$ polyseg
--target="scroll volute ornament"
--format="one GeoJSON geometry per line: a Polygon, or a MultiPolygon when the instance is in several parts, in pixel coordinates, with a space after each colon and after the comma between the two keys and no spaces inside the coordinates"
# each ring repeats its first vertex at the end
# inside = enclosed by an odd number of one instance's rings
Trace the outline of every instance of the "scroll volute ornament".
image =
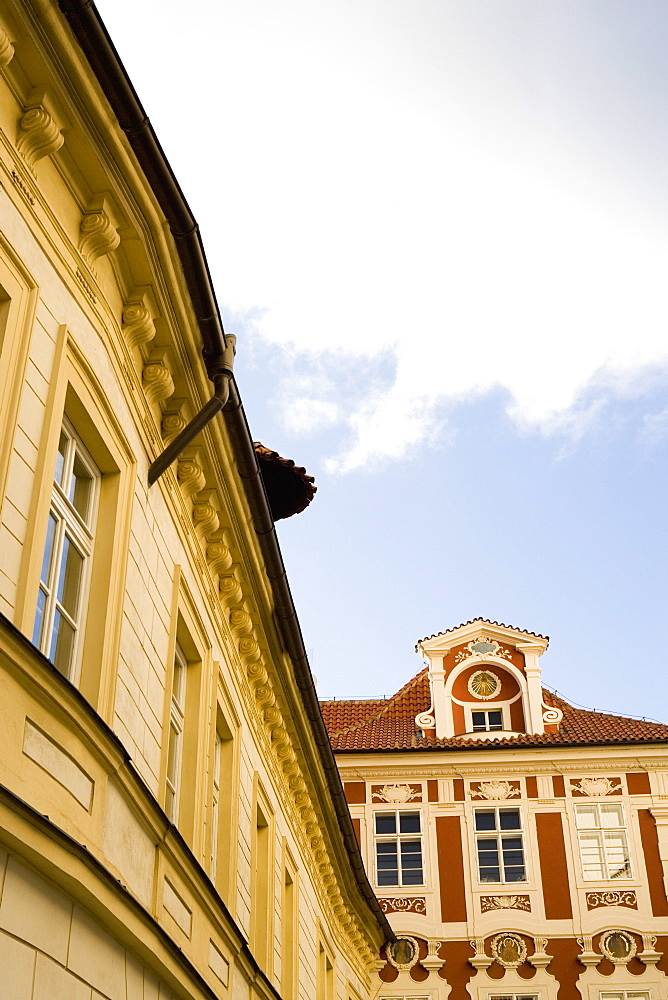
{"type": "Polygon", "coordinates": [[[152,341],[156,333],[155,321],[158,311],[150,285],[140,288],[135,288],[129,293],[123,308],[122,319],[122,327],[125,338],[130,347],[140,348],[152,341]]]}
{"type": "Polygon", "coordinates": [[[91,265],[99,258],[109,254],[120,245],[120,236],[118,232],[121,223],[109,194],[104,193],[95,196],[90,202],[82,217],[80,225],[79,251],[86,261],[91,265]]]}
{"type": "Polygon", "coordinates": [[[0,26],[0,70],[4,69],[11,61],[14,55],[14,47],[7,32],[1,24],[0,26]]]}
{"type": "Polygon", "coordinates": [[[36,164],[42,159],[58,151],[64,143],[63,131],[69,124],[50,94],[42,87],[34,89],[27,100],[24,112],[20,120],[16,144],[18,151],[34,175],[36,164]]]}

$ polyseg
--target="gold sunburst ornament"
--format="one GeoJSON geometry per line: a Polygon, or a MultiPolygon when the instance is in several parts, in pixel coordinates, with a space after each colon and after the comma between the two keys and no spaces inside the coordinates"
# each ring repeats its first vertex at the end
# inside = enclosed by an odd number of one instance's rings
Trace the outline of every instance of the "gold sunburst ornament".
{"type": "Polygon", "coordinates": [[[489,700],[500,692],[501,682],[498,676],[490,670],[480,670],[475,673],[469,678],[468,685],[469,692],[481,700],[489,700]]]}

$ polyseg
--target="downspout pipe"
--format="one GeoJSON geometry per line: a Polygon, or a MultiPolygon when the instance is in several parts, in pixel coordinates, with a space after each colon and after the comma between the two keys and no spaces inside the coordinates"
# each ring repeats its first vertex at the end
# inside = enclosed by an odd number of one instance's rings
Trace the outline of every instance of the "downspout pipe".
{"type": "Polygon", "coordinates": [[[149,467],[148,480],[149,487],[153,485],[157,480],[213,418],[218,413],[223,409],[229,399],[232,374],[232,365],[235,351],[236,337],[230,334],[226,339],[227,344],[222,357],[222,370],[213,377],[214,387],[214,395],[149,467]]]}
{"type": "MultiPolygon", "coordinates": [[[[108,33],[92,0],[59,0],[59,6],[88,61],[167,219],[180,259],[202,337],[204,360],[208,376],[215,383],[229,338],[225,335],[198,227],[182,192],[108,33]]],[[[320,709],[266,494],[241,400],[233,376],[228,379],[229,398],[222,411],[235,456],[240,477],[244,482],[255,531],[258,536],[275,603],[275,615],[312,730],[347,853],[347,859],[361,893],[369,906],[386,941],[397,939],[368,881],[344,794],[341,780],[320,709]]]]}

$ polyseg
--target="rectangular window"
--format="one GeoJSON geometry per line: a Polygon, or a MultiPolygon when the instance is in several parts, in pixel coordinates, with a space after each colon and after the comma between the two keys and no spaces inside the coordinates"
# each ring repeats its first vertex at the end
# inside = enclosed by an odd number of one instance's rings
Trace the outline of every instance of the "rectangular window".
{"type": "Polygon", "coordinates": [[[526,871],[520,810],[500,807],[475,809],[474,816],[476,847],[479,878],[480,883],[519,882],[526,881],[526,871]]]}
{"type": "Polygon", "coordinates": [[[533,994],[511,993],[512,994],[494,995],[490,995],[487,1000],[539,1000],[539,996],[537,994],[533,994]]]}
{"type": "Polygon", "coordinates": [[[650,1000],[651,995],[649,991],[621,990],[615,991],[598,992],[600,1000],[650,1000]]]}
{"type": "Polygon", "coordinates": [[[622,803],[604,802],[593,802],[575,806],[575,815],[583,877],[587,881],[600,881],[618,879],[630,879],[632,875],[623,808],[622,803]]]}
{"type": "Polygon", "coordinates": [[[421,817],[418,811],[404,812],[375,813],[375,834],[376,882],[378,886],[393,886],[397,887],[424,885],[421,833],[421,817]]]}
{"type": "Polygon", "coordinates": [[[178,807],[181,779],[181,773],[186,696],[186,685],[188,664],[181,647],[177,644],[175,650],[174,666],[173,670],[168,747],[166,785],[165,810],[171,822],[176,824],[178,817],[178,807]]]}
{"type": "Polygon", "coordinates": [[[503,731],[503,715],[500,709],[492,710],[475,710],[471,712],[472,728],[472,732],[497,731],[503,731]]]}
{"type": "Polygon", "coordinates": [[[94,536],[93,531],[99,488],[100,474],[70,424],[65,420],[60,434],[49,517],[41,571],[32,641],[54,664],[57,669],[70,680],[75,680],[82,629],[94,536]]]}

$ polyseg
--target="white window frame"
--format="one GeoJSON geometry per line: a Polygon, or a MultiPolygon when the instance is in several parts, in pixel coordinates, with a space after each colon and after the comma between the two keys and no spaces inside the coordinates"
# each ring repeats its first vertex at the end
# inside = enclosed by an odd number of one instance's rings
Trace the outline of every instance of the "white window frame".
{"type": "Polygon", "coordinates": [[[185,722],[186,695],[188,662],[181,647],[177,642],[175,647],[170,710],[169,737],[168,735],[165,804],[165,812],[172,823],[176,824],[178,820],[181,783],[183,748],[183,737],[185,722]]]}
{"type": "Polygon", "coordinates": [[[524,828],[522,810],[518,805],[508,806],[488,804],[484,806],[478,806],[473,809],[474,857],[478,884],[482,886],[493,885],[525,885],[530,881],[527,851],[527,832],[524,828]],[[525,876],[523,880],[506,880],[503,854],[502,839],[511,836],[520,838],[525,876]],[[482,879],[478,847],[478,841],[484,839],[491,840],[496,838],[499,872],[502,877],[497,881],[487,881],[482,879]],[[476,814],[493,812],[495,816],[495,830],[485,831],[476,829],[476,814]],[[520,825],[516,830],[501,830],[500,825],[499,814],[511,812],[518,813],[520,825]]]}
{"type": "Polygon", "coordinates": [[[623,989],[617,990],[599,991],[599,1000],[642,1000],[651,1000],[651,990],[647,989],[643,990],[623,989]]]}
{"type": "Polygon", "coordinates": [[[60,434],[66,438],[62,466],[57,460],[43,556],[32,641],[72,683],[78,683],[85,610],[87,605],[101,474],[68,419],[64,417],[60,434]],[[64,579],[63,555],[71,545],[83,560],[73,608],[68,611],[58,598],[64,579]],[[79,461],[90,478],[90,489],[85,516],[77,510],[65,487],[71,480],[75,461],[79,461]],[[58,644],[54,649],[54,625],[57,614],[74,633],[70,658],[64,670],[58,662],[58,644]]]}
{"type": "MultiPolygon", "coordinates": [[[[473,733],[473,712],[483,712],[487,713],[491,711],[501,713],[502,731],[509,731],[509,712],[507,704],[484,703],[469,705],[467,707],[467,733],[473,733]]],[[[485,732],[498,732],[501,730],[492,730],[488,728],[484,730],[476,730],[475,735],[485,732]]]]}
{"type": "Polygon", "coordinates": [[[588,883],[605,882],[624,883],[634,879],[633,868],[631,858],[630,833],[626,818],[626,810],[623,802],[618,799],[614,801],[598,802],[594,801],[582,802],[574,804],[574,814],[581,874],[583,881],[588,883]],[[617,834],[623,841],[626,857],[626,863],[620,872],[627,868],[627,874],[610,874],[611,864],[608,859],[605,847],[605,835],[606,831],[617,834]],[[586,872],[582,841],[583,837],[597,838],[599,845],[598,850],[603,874],[589,877],[586,872]],[[615,827],[604,827],[600,821],[601,812],[607,807],[621,810],[622,825],[615,827]],[[598,825],[594,827],[580,827],[578,823],[578,817],[584,809],[592,809],[596,810],[598,825]]]}
{"type": "Polygon", "coordinates": [[[492,993],[488,993],[486,1000],[541,1000],[540,992],[516,992],[492,993]]]}
{"type": "Polygon", "coordinates": [[[425,842],[424,818],[421,809],[397,809],[386,808],[374,810],[373,815],[372,826],[374,875],[376,886],[379,890],[394,889],[409,889],[422,888],[426,885],[425,842]],[[422,876],[422,882],[404,885],[401,861],[401,841],[419,841],[422,876]],[[395,843],[397,852],[397,883],[390,885],[382,885],[379,880],[379,875],[377,845],[381,843],[395,843]],[[400,833],[400,819],[401,815],[418,815],[420,823],[420,830],[416,833],[400,833]],[[396,832],[392,834],[377,834],[376,829],[376,817],[394,815],[396,832]]]}

